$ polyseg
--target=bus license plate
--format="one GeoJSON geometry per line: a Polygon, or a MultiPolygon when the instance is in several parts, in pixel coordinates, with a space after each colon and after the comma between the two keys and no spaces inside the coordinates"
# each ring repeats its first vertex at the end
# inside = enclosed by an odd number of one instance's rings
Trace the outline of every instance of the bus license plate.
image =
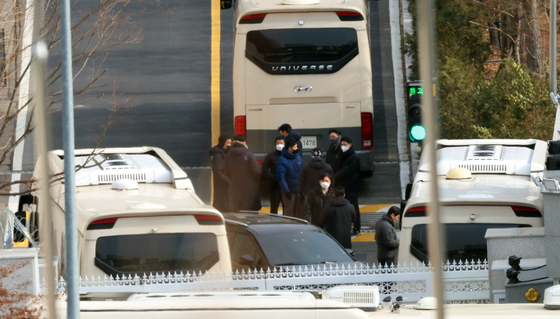
{"type": "Polygon", "coordinates": [[[301,141],[303,148],[304,149],[312,149],[317,147],[317,137],[315,136],[303,136],[301,137],[301,141]]]}

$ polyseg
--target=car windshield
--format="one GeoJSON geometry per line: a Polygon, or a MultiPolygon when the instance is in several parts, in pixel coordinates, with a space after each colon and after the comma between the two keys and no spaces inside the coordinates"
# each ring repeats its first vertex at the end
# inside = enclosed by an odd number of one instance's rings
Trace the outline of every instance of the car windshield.
{"type": "MultiPolygon", "coordinates": [[[[530,225],[520,224],[490,224],[484,223],[474,224],[444,224],[444,228],[446,235],[446,241],[447,243],[445,252],[448,260],[452,262],[481,261],[487,259],[487,246],[485,236],[487,229],[492,228],[510,228],[531,227],[530,225]]],[[[411,253],[417,258],[425,263],[429,262],[428,261],[427,225],[423,224],[413,226],[412,232],[411,253]]]]}
{"type": "Polygon", "coordinates": [[[317,230],[303,232],[299,231],[295,232],[285,232],[274,234],[262,235],[257,238],[270,264],[275,266],[286,265],[302,265],[328,263],[350,263],[354,261],[338,243],[323,231],[317,230]]]}
{"type": "Polygon", "coordinates": [[[188,271],[207,271],[218,261],[218,248],[216,235],[212,233],[165,233],[160,234],[125,235],[102,237],[98,238],[96,244],[96,254],[95,265],[110,275],[129,274],[140,274],[153,272],[188,271]]]}

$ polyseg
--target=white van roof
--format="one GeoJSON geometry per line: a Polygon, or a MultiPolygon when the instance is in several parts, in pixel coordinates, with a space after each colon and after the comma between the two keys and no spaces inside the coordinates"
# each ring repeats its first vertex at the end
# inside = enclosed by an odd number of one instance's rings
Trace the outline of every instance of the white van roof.
{"type": "MultiPolygon", "coordinates": [[[[76,172],[76,187],[109,184],[117,180],[124,179],[129,179],[134,180],[140,183],[167,183],[178,189],[193,189],[192,184],[187,175],[173,160],[167,153],[160,148],[152,147],[132,147],[130,148],[79,149],[75,151],[75,165],[83,165],[84,167],[76,172]]],[[[51,173],[55,174],[64,172],[64,165],[63,160],[64,152],[61,150],[50,151],[51,173]]]]}
{"type": "MultiPolygon", "coordinates": [[[[545,167],[547,150],[547,143],[543,141],[531,139],[527,140],[485,139],[472,139],[468,140],[439,140],[437,143],[437,175],[446,175],[451,168],[462,167],[468,169],[473,174],[501,174],[530,176],[531,173],[542,173],[545,167]]],[[[425,179],[423,173],[429,172],[429,164],[426,160],[426,157],[422,156],[419,165],[417,177],[425,179]]]]}
{"type": "MultiPolygon", "coordinates": [[[[284,0],[261,0],[257,1],[251,0],[239,0],[237,4],[236,21],[239,19],[239,14],[244,16],[251,13],[294,12],[332,11],[342,10],[357,11],[367,20],[367,1],[361,0],[348,0],[344,1],[336,0],[320,0],[315,4],[289,4],[284,0]]],[[[309,3],[309,1],[299,1],[302,3],[309,3]]],[[[297,3],[297,0],[292,0],[291,3],[297,3]]]]}
{"type": "MultiPolygon", "coordinates": [[[[522,205],[542,209],[542,197],[539,187],[534,184],[530,178],[530,174],[538,174],[542,176],[546,162],[547,146],[546,142],[532,139],[524,140],[501,140],[497,139],[487,140],[480,139],[476,140],[437,140],[437,170],[439,186],[439,199],[442,204],[453,205],[469,204],[492,205],[522,205]],[[457,167],[463,167],[469,169],[472,174],[472,179],[464,180],[450,180],[445,177],[448,171],[457,167]]],[[[429,164],[424,156],[422,156],[406,208],[425,205],[429,200],[429,164]]]]}

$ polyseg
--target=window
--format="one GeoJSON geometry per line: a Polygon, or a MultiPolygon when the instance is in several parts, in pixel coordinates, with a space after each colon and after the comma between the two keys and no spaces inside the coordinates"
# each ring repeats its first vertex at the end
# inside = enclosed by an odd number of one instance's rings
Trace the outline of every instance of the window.
{"type": "Polygon", "coordinates": [[[247,33],[246,52],[246,57],[266,72],[272,74],[310,74],[333,73],[339,70],[358,54],[358,43],[356,30],[351,28],[318,28],[316,29],[278,29],[251,31],[247,33]]]}
{"type": "Polygon", "coordinates": [[[262,256],[257,246],[249,233],[244,231],[228,231],[228,240],[230,240],[230,251],[232,262],[233,268],[244,268],[263,267],[263,261],[262,256]],[[242,260],[242,256],[250,256],[253,260],[252,264],[247,264],[247,261],[242,260]]]}
{"type": "Polygon", "coordinates": [[[319,230],[312,230],[308,231],[298,231],[275,233],[258,237],[258,241],[271,265],[277,266],[284,265],[298,265],[317,264],[334,262],[343,263],[350,263],[355,262],[338,243],[331,237],[324,232],[319,230]]]}
{"type": "MultiPolygon", "coordinates": [[[[479,224],[445,224],[444,229],[447,243],[445,252],[449,262],[482,261],[487,258],[487,246],[485,236],[487,229],[492,228],[510,228],[531,227],[530,225],[518,224],[479,224]]],[[[421,261],[427,264],[428,260],[427,225],[423,224],[419,224],[412,227],[411,254],[421,261]]]]}
{"type": "Polygon", "coordinates": [[[210,269],[219,260],[217,240],[216,235],[212,233],[165,233],[159,234],[127,235],[103,237],[97,238],[95,265],[110,275],[125,274],[141,274],[153,272],[188,271],[204,272],[210,269]]]}

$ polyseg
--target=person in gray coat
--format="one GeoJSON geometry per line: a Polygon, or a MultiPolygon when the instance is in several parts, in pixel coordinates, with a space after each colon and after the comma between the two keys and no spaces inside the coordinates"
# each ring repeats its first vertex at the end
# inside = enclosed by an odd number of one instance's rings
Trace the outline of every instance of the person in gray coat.
{"type": "Polygon", "coordinates": [[[385,216],[384,214],[381,219],[376,222],[375,229],[375,240],[377,244],[377,254],[378,264],[390,266],[391,264],[395,265],[396,258],[399,244],[397,237],[394,223],[399,219],[401,213],[399,208],[393,205],[385,216]]]}

